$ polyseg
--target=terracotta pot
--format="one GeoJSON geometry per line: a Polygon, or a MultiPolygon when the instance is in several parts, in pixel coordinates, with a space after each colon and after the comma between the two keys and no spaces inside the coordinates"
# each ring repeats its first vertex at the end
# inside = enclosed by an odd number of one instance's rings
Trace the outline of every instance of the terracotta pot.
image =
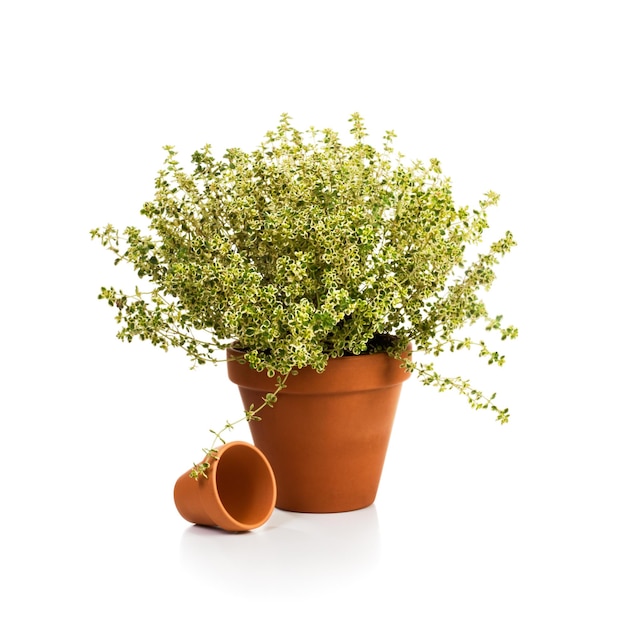
{"type": "Polygon", "coordinates": [[[277,492],[275,478],[271,467],[263,453],[253,445],[242,441],[234,441],[217,448],[218,459],[213,459],[207,474],[208,478],[200,477],[197,481],[189,476],[189,471],[179,477],[174,486],[174,500],[180,515],[189,522],[202,525],[219,527],[228,531],[247,531],[259,527],[269,519],[275,507],[277,492]]]}
{"type": "MultiPolygon", "coordinates": [[[[381,353],[369,355],[343,357],[330,360],[324,372],[320,374],[309,368],[301,369],[296,376],[289,376],[286,389],[279,392],[274,408],[265,408],[260,414],[262,420],[249,423],[255,445],[263,451],[272,466],[277,482],[277,507],[285,510],[317,513],[350,511],[370,506],[376,497],[402,384],[411,375],[400,366],[400,361],[381,353]]],[[[245,410],[251,405],[260,406],[264,395],[275,390],[274,379],[235,360],[243,354],[229,348],[228,372],[230,380],[238,385],[245,410]]]]}

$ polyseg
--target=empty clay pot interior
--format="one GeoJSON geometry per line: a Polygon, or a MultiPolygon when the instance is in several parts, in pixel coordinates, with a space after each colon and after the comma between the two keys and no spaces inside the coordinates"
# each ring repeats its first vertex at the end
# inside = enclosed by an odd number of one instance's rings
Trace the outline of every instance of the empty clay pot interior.
{"type": "Polygon", "coordinates": [[[256,524],[260,518],[268,517],[274,507],[276,495],[273,473],[267,461],[252,447],[235,446],[225,449],[220,456],[219,462],[216,466],[216,485],[222,505],[228,514],[235,520],[242,524],[256,524]]]}

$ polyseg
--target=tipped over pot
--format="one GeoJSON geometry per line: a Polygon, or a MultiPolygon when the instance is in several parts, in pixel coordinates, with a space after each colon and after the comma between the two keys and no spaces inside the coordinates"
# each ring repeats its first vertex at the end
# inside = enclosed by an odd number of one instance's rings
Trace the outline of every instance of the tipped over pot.
{"type": "Polygon", "coordinates": [[[189,470],[179,477],[174,486],[174,500],[178,511],[185,520],[195,524],[217,527],[227,531],[235,532],[248,531],[263,525],[270,517],[275,507],[277,494],[275,478],[271,466],[263,453],[254,445],[241,441],[234,441],[217,448],[216,457],[206,458],[210,463],[205,476],[199,476],[197,480],[190,477],[189,470]]]}

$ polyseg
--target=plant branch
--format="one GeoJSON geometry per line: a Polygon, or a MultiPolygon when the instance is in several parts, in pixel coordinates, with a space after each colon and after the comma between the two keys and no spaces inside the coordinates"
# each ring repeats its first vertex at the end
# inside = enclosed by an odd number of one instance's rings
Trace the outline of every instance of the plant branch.
{"type": "Polygon", "coordinates": [[[201,477],[208,478],[207,472],[211,465],[211,461],[219,459],[217,446],[220,444],[225,444],[226,442],[223,436],[226,432],[232,430],[235,426],[244,421],[248,422],[261,420],[260,412],[267,407],[272,408],[276,401],[278,393],[286,387],[286,381],[290,373],[283,375],[278,375],[278,381],[276,384],[274,392],[266,394],[261,405],[257,408],[252,405],[245,411],[243,416],[233,422],[227,421],[220,431],[209,430],[215,436],[210,448],[204,448],[205,460],[200,463],[194,463],[193,468],[190,472],[189,477],[197,480],[201,477]]]}

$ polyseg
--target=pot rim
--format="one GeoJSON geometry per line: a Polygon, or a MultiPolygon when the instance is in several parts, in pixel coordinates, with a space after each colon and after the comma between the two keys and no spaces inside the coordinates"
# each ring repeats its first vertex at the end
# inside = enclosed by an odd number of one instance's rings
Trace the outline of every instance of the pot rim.
{"type": "MultiPolygon", "coordinates": [[[[372,353],[331,358],[322,372],[318,372],[309,366],[298,370],[287,379],[285,388],[280,391],[280,395],[293,394],[305,394],[310,395],[340,393],[362,391],[399,385],[406,381],[412,374],[402,366],[403,360],[391,357],[385,352],[372,353]]],[[[244,351],[229,346],[226,351],[229,380],[241,387],[263,391],[274,391],[276,387],[276,377],[269,377],[265,371],[258,372],[246,363],[241,363],[238,355],[243,355],[244,351]]],[[[413,351],[410,343],[405,352],[408,356],[413,351]]]]}

